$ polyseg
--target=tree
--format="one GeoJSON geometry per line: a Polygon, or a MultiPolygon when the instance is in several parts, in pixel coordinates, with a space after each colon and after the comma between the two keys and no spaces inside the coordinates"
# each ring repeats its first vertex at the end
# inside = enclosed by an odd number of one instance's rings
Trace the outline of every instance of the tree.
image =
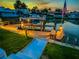
{"type": "Polygon", "coordinates": [[[21,6],[22,9],[26,9],[27,7],[28,6],[24,3],[22,3],[21,6]]]}
{"type": "Polygon", "coordinates": [[[49,8],[48,10],[50,13],[51,9],[51,8],[49,8]]]}
{"type": "Polygon", "coordinates": [[[31,11],[33,13],[37,13],[38,7],[36,6],[34,6],[31,11]]]}
{"type": "Polygon", "coordinates": [[[16,0],[15,4],[14,5],[15,10],[16,8],[17,13],[20,17],[23,16],[25,16],[25,8],[27,12],[28,9],[26,4],[21,2],[20,0],[16,0]]]}
{"type": "Polygon", "coordinates": [[[45,20],[43,23],[43,32],[45,30],[45,26],[46,22],[45,20]]]}
{"type": "Polygon", "coordinates": [[[56,9],[55,12],[61,13],[62,11],[62,9],[56,9]]]}
{"type": "Polygon", "coordinates": [[[14,8],[17,9],[21,8],[21,1],[20,0],[16,0],[16,3],[14,4],[14,8]]]}
{"type": "Polygon", "coordinates": [[[44,15],[47,15],[48,14],[48,10],[49,9],[45,8],[40,12],[44,15]]]}

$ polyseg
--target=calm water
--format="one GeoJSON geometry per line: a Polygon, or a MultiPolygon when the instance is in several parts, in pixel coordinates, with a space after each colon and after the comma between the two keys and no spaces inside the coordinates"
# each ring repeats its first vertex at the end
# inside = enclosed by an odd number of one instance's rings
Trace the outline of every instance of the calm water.
{"type": "MultiPolygon", "coordinates": [[[[63,42],[70,44],[74,45],[72,44],[79,46],[79,25],[74,24],[70,22],[66,22],[63,24],[62,25],[64,29],[64,32],[65,36],[63,42]]],[[[52,30],[53,27],[47,27],[45,28],[48,30],[52,30]]],[[[60,25],[60,22],[58,25],[57,23],[57,30],[60,25]]],[[[53,23],[50,23],[52,25],[53,26],[53,23]]],[[[48,24],[49,24],[49,23],[48,23],[48,24]]]]}
{"type": "MultiPolygon", "coordinates": [[[[71,35],[79,39],[79,25],[74,24],[70,22],[66,22],[62,24],[62,25],[64,29],[65,34],[69,36],[71,35]]],[[[52,30],[53,27],[45,27],[47,28],[45,29],[52,30]]],[[[58,25],[57,23],[57,30],[60,25],[60,22],[58,25]]],[[[51,24],[53,26],[53,23],[47,23],[50,25],[51,24]]]]}
{"type": "MultiPolygon", "coordinates": [[[[71,22],[65,21],[62,25],[64,29],[64,32],[65,36],[63,41],[70,44],[74,44],[74,43],[79,46],[79,25],[75,24],[71,22]]],[[[50,22],[52,23],[46,23],[45,28],[46,30],[50,30],[50,32],[53,28],[54,22],[50,22]]],[[[56,27],[57,30],[58,28],[61,24],[62,23],[58,23],[56,27]]],[[[59,18],[59,20],[60,20],[60,19],[59,18]]]]}

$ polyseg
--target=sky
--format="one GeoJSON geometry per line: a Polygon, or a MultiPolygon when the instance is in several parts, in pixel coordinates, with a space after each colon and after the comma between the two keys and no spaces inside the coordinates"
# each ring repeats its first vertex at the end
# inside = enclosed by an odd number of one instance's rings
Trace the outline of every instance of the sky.
{"type": "MultiPolygon", "coordinates": [[[[27,5],[28,5],[29,8],[32,8],[34,6],[38,6],[40,8],[50,8],[54,9],[59,8],[63,8],[64,2],[64,0],[20,0],[23,2],[27,5]]],[[[78,10],[79,12],[79,5],[78,7],[79,3],[79,0],[67,0],[67,9],[73,11],[77,11],[78,10]]],[[[0,0],[0,6],[4,6],[4,7],[13,9],[15,7],[13,6],[16,0],[0,0]]]]}

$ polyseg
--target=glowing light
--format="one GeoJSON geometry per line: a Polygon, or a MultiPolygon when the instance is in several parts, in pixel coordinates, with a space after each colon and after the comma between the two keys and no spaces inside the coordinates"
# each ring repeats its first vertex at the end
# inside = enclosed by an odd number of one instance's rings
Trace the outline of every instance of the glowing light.
{"type": "Polygon", "coordinates": [[[55,35],[56,33],[57,32],[53,29],[51,32],[52,35],[55,35]]]}
{"type": "Polygon", "coordinates": [[[64,35],[63,28],[64,27],[60,26],[59,29],[56,34],[56,39],[62,40],[60,39],[62,39],[64,35]]]}
{"type": "Polygon", "coordinates": [[[22,28],[24,25],[22,21],[21,24],[22,28]]]}
{"type": "Polygon", "coordinates": [[[30,19],[28,18],[27,20],[29,24],[30,20],[30,19]]]}
{"type": "Polygon", "coordinates": [[[62,31],[63,31],[63,28],[60,24],[59,30],[62,31]]]}

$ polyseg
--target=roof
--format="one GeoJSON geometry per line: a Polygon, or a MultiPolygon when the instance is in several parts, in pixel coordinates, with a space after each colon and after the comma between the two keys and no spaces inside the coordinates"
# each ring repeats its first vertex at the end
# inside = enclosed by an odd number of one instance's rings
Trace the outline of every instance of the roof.
{"type": "Polygon", "coordinates": [[[31,14],[30,19],[33,20],[46,20],[46,17],[42,16],[44,17],[41,17],[37,14],[31,14]]]}
{"type": "Polygon", "coordinates": [[[14,14],[8,13],[2,13],[1,16],[4,17],[18,17],[18,14],[14,14]]]}

